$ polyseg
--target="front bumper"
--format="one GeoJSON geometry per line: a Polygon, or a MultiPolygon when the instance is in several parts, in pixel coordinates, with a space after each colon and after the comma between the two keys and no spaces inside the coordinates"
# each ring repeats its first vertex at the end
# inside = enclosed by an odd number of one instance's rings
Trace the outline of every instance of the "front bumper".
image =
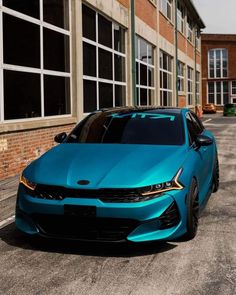
{"type": "Polygon", "coordinates": [[[35,235],[40,235],[45,237],[97,241],[108,241],[117,242],[125,240],[133,242],[142,242],[158,240],[171,240],[183,235],[186,231],[186,210],[185,197],[187,193],[186,189],[170,192],[154,199],[148,201],[133,203],[105,203],[98,199],[92,198],[66,198],[62,200],[52,200],[36,198],[29,195],[22,184],[19,185],[16,209],[16,226],[22,231],[28,234],[35,235]],[[96,208],[96,216],[82,216],[79,214],[66,214],[65,210],[65,206],[81,206],[96,208]]]}

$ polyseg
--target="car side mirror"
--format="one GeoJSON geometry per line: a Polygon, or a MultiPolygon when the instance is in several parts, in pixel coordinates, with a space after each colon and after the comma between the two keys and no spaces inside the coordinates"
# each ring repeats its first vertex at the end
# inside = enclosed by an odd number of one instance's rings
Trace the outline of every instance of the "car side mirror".
{"type": "Polygon", "coordinates": [[[204,146],[208,146],[212,144],[213,144],[213,139],[207,136],[203,135],[198,135],[196,139],[196,145],[199,147],[204,146]]]}
{"type": "Polygon", "coordinates": [[[67,136],[68,135],[64,132],[58,134],[54,137],[54,141],[58,143],[62,143],[65,139],[67,136]]]}

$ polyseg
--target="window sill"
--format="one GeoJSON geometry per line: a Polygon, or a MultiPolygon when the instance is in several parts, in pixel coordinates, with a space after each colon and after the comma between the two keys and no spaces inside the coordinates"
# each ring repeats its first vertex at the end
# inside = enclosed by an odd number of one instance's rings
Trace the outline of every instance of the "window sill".
{"type": "Polygon", "coordinates": [[[77,123],[77,119],[74,117],[69,117],[65,118],[66,117],[62,118],[44,119],[40,118],[39,120],[19,122],[9,123],[8,122],[0,125],[0,134],[5,133],[21,131],[26,130],[30,130],[44,128],[55,127],[60,126],[73,124],[77,123]]]}
{"type": "Polygon", "coordinates": [[[153,0],[149,0],[150,3],[155,7],[157,7],[157,1],[153,0]]]}

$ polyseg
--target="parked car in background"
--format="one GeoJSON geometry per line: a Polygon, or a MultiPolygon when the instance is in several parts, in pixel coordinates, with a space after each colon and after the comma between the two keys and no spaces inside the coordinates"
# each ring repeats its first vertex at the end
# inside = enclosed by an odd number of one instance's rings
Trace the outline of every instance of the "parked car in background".
{"type": "Polygon", "coordinates": [[[226,116],[236,116],[236,104],[225,104],[224,106],[223,115],[226,116]]]}
{"type": "Polygon", "coordinates": [[[216,111],[216,106],[214,104],[210,103],[208,104],[206,104],[203,108],[203,113],[216,113],[217,109],[216,111]]]}
{"type": "Polygon", "coordinates": [[[189,239],[193,238],[197,233],[199,214],[204,208],[211,193],[217,191],[219,184],[219,168],[215,138],[211,132],[205,129],[201,122],[194,113],[187,109],[169,108],[157,108],[125,107],[97,111],[89,115],[73,129],[69,135],[65,133],[58,134],[55,139],[59,144],[34,161],[24,170],[20,179],[16,205],[16,226],[22,231],[30,235],[94,241],[108,241],[113,242],[122,241],[141,242],[157,240],[171,240],[184,235],[189,239]]]}

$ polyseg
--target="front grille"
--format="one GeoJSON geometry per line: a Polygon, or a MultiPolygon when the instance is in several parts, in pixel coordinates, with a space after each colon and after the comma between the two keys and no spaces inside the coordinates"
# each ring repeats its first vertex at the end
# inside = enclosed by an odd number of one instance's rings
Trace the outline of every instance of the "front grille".
{"type": "Polygon", "coordinates": [[[170,228],[177,225],[180,221],[180,217],[178,208],[176,202],[173,202],[159,218],[158,217],[160,224],[160,229],[165,229],[170,228]]]}
{"type": "Polygon", "coordinates": [[[147,191],[149,187],[138,189],[100,189],[96,190],[90,189],[75,189],[67,188],[59,186],[54,186],[44,185],[38,184],[34,191],[27,189],[27,193],[34,197],[45,199],[54,200],[62,200],[66,198],[94,198],[99,199],[103,202],[112,203],[121,203],[138,202],[150,200],[156,197],[156,195],[142,196],[141,193],[147,191]]]}
{"type": "Polygon", "coordinates": [[[139,225],[139,221],[128,219],[102,218],[80,218],[76,216],[55,215],[43,214],[35,214],[31,216],[31,217],[39,229],[42,234],[48,236],[52,237],[71,238],[83,240],[112,241],[119,241],[123,240],[139,225]]]}

